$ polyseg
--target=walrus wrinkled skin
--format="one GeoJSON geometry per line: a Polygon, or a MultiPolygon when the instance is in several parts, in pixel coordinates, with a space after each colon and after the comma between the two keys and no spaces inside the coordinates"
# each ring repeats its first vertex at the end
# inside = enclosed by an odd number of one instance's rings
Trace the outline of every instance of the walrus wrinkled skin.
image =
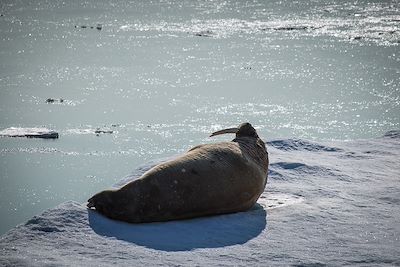
{"type": "Polygon", "coordinates": [[[87,208],[94,208],[102,214],[110,218],[133,223],[154,222],[183,219],[196,217],[245,211],[251,208],[264,190],[267,181],[268,163],[268,154],[264,143],[258,136],[255,129],[248,123],[243,123],[237,128],[231,128],[215,132],[211,136],[227,133],[236,133],[236,138],[230,142],[200,145],[191,149],[186,153],[174,159],[155,166],[136,180],[129,183],[117,190],[108,190],[100,192],[88,200],[87,208]]]}

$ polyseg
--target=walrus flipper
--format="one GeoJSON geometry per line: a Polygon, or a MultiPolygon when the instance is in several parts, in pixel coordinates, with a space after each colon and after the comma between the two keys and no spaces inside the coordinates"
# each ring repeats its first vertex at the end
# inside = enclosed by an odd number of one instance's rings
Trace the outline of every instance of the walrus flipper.
{"type": "Polygon", "coordinates": [[[111,196],[112,191],[110,190],[105,190],[95,195],[91,198],[88,201],[87,207],[89,208],[93,208],[93,207],[99,212],[108,215],[109,213],[108,211],[112,209],[113,203],[111,196]]]}

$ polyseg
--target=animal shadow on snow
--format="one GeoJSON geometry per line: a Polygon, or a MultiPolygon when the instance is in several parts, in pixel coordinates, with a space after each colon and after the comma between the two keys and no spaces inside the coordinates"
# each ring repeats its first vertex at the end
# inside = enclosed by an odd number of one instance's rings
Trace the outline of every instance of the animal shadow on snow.
{"type": "Polygon", "coordinates": [[[97,234],[108,237],[114,237],[120,240],[128,241],[137,245],[164,251],[184,251],[199,248],[214,248],[246,243],[246,242],[259,235],[267,227],[266,216],[266,212],[261,205],[256,204],[252,209],[246,212],[198,218],[193,219],[155,223],[132,224],[113,220],[107,218],[93,210],[88,210],[89,222],[90,226],[97,234]]]}

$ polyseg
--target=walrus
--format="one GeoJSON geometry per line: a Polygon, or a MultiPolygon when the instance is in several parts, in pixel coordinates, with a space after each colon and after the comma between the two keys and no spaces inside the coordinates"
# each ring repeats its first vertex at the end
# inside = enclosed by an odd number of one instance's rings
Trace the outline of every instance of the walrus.
{"type": "Polygon", "coordinates": [[[106,190],[98,193],[88,200],[87,206],[112,219],[135,223],[159,222],[246,211],[254,205],[266,186],[269,160],[266,146],[250,123],[243,123],[238,127],[225,129],[212,133],[210,137],[222,134],[231,133],[236,134],[236,138],[229,142],[198,145],[182,155],[174,159],[157,165],[145,173],[140,177],[117,190],[106,190]]]}

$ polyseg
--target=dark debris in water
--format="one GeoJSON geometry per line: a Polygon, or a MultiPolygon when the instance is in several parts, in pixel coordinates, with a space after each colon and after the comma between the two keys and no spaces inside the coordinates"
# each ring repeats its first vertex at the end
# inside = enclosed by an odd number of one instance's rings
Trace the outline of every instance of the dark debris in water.
{"type": "Polygon", "coordinates": [[[320,27],[311,26],[301,25],[295,25],[293,26],[287,26],[271,27],[263,28],[260,30],[265,31],[269,30],[282,31],[300,31],[309,30],[313,30],[317,29],[322,28],[322,26],[320,27]]]}
{"type": "Polygon", "coordinates": [[[63,103],[64,101],[64,99],[60,98],[61,99],[48,98],[47,100],[46,98],[46,103],[50,104],[51,103],[63,103]]]}
{"type": "Polygon", "coordinates": [[[277,27],[273,29],[276,30],[291,31],[296,30],[305,30],[309,28],[308,26],[286,26],[284,27],[277,27]]]}
{"type": "Polygon", "coordinates": [[[202,37],[212,37],[214,34],[215,33],[210,30],[204,30],[206,31],[202,31],[195,33],[195,36],[202,37]]]}
{"type": "Polygon", "coordinates": [[[29,134],[25,135],[25,137],[30,138],[34,138],[51,139],[57,139],[59,138],[59,134],[57,132],[51,131],[47,133],[36,134],[32,135],[29,134]]]}
{"type": "Polygon", "coordinates": [[[102,24],[97,24],[96,26],[92,26],[82,25],[81,26],[75,25],[75,28],[87,29],[88,28],[93,29],[97,29],[98,31],[102,30],[102,24]]]}
{"type": "Polygon", "coordinates": [[[111,130],[106,130],[98,128],[95,130],[95,134],[98,136],[101,134],[111,134],[115,131],[111,130]]]}

